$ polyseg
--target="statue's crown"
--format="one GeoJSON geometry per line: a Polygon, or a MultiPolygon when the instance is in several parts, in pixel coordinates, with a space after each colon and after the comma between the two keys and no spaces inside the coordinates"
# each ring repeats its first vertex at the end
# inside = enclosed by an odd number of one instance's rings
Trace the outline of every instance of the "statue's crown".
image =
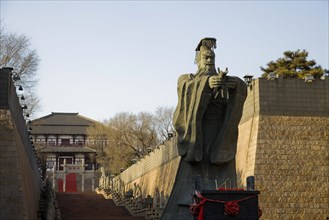
{"type": "Polygon", "coordinates": [[[216,47],[216,38],[212,38],[206,37],[208,38],[203,38],[199,43],[196,49],[194,50],[198,52],[198,50],[199,52],[202,46],[208,48],[210,50],[214,50],[216,47]]]}

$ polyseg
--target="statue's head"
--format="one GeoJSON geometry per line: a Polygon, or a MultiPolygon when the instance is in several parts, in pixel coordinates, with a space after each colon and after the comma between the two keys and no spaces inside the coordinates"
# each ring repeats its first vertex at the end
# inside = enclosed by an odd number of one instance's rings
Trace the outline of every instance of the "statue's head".
{"type": "Polygon", "coordinates": [[[205,38],[201,40],[196,49],[196,53],[195,62],[197,64],[198,68],[198,72],[207,73],[209,73],[215,71],[216,73],[215,66],[215,55],[214,50],[216,47],[216,39],[214,38],[205,38]]]}

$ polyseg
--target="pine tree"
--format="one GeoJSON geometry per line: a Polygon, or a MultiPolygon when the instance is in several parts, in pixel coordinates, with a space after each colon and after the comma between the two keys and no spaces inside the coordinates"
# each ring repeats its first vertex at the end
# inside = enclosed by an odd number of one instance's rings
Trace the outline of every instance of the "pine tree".
{"type": "Polygon", "coordinates": [[[271,61],[268,63],[266,68],[260,67],[263,72],[262,76],[267,77],[271,73],[279,75],[283,75],[284,77],[297,78],[303,78],[307,75],[312,75],[316,78],[320,78],[324,74],[325,70],[313,60],[307,60],[308,54],[307,50],[299,50],[295,51],[284,51],[284,57],[280,58],[275,61],[271,61]]]}

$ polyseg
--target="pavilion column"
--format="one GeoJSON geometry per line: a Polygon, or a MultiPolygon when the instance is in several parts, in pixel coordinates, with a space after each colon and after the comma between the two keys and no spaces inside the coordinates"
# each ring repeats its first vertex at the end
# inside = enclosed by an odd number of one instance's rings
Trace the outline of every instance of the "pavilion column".
{"type": "Polygon", "coordinates": [[[84,176],[85,171],[85,167],[84,162],[83,160],[81,164],[82,168],[81,166],[81,173],[82,171],[81,176],[82,180],[81,181],[82,192],[84,192],[84,182],[85,176],[84,178],[85,174],[84,176]]]}
{"type": "Polygon", "coordinates": [[[64,170],[63,185],[63,192],[67,191],[66,190],[66,159],[64,159],[64,166],[63,170],[64,170]]]}

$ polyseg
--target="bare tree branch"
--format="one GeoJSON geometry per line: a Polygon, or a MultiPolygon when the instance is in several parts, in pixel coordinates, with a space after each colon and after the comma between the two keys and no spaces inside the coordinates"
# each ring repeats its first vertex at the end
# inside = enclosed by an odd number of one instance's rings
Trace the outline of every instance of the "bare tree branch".
{"type": "Polygon", "coordinates": [[[40,107],[40,101],[35,91],[37,86],[38,80],[36,76],[37,71],[40,60],[36,51],[32,49],[31,50],[30,39],[24,35],[19,35],[15,33],[7,33],[3,27],[0,27],[0,66],[5,67],[12,67],[15,74],[20,77],[19,84],[23,86],[24,89],[25,103],[28,107],[27,115],[31,115],[36,112],[37,112],[40,107]]]}

